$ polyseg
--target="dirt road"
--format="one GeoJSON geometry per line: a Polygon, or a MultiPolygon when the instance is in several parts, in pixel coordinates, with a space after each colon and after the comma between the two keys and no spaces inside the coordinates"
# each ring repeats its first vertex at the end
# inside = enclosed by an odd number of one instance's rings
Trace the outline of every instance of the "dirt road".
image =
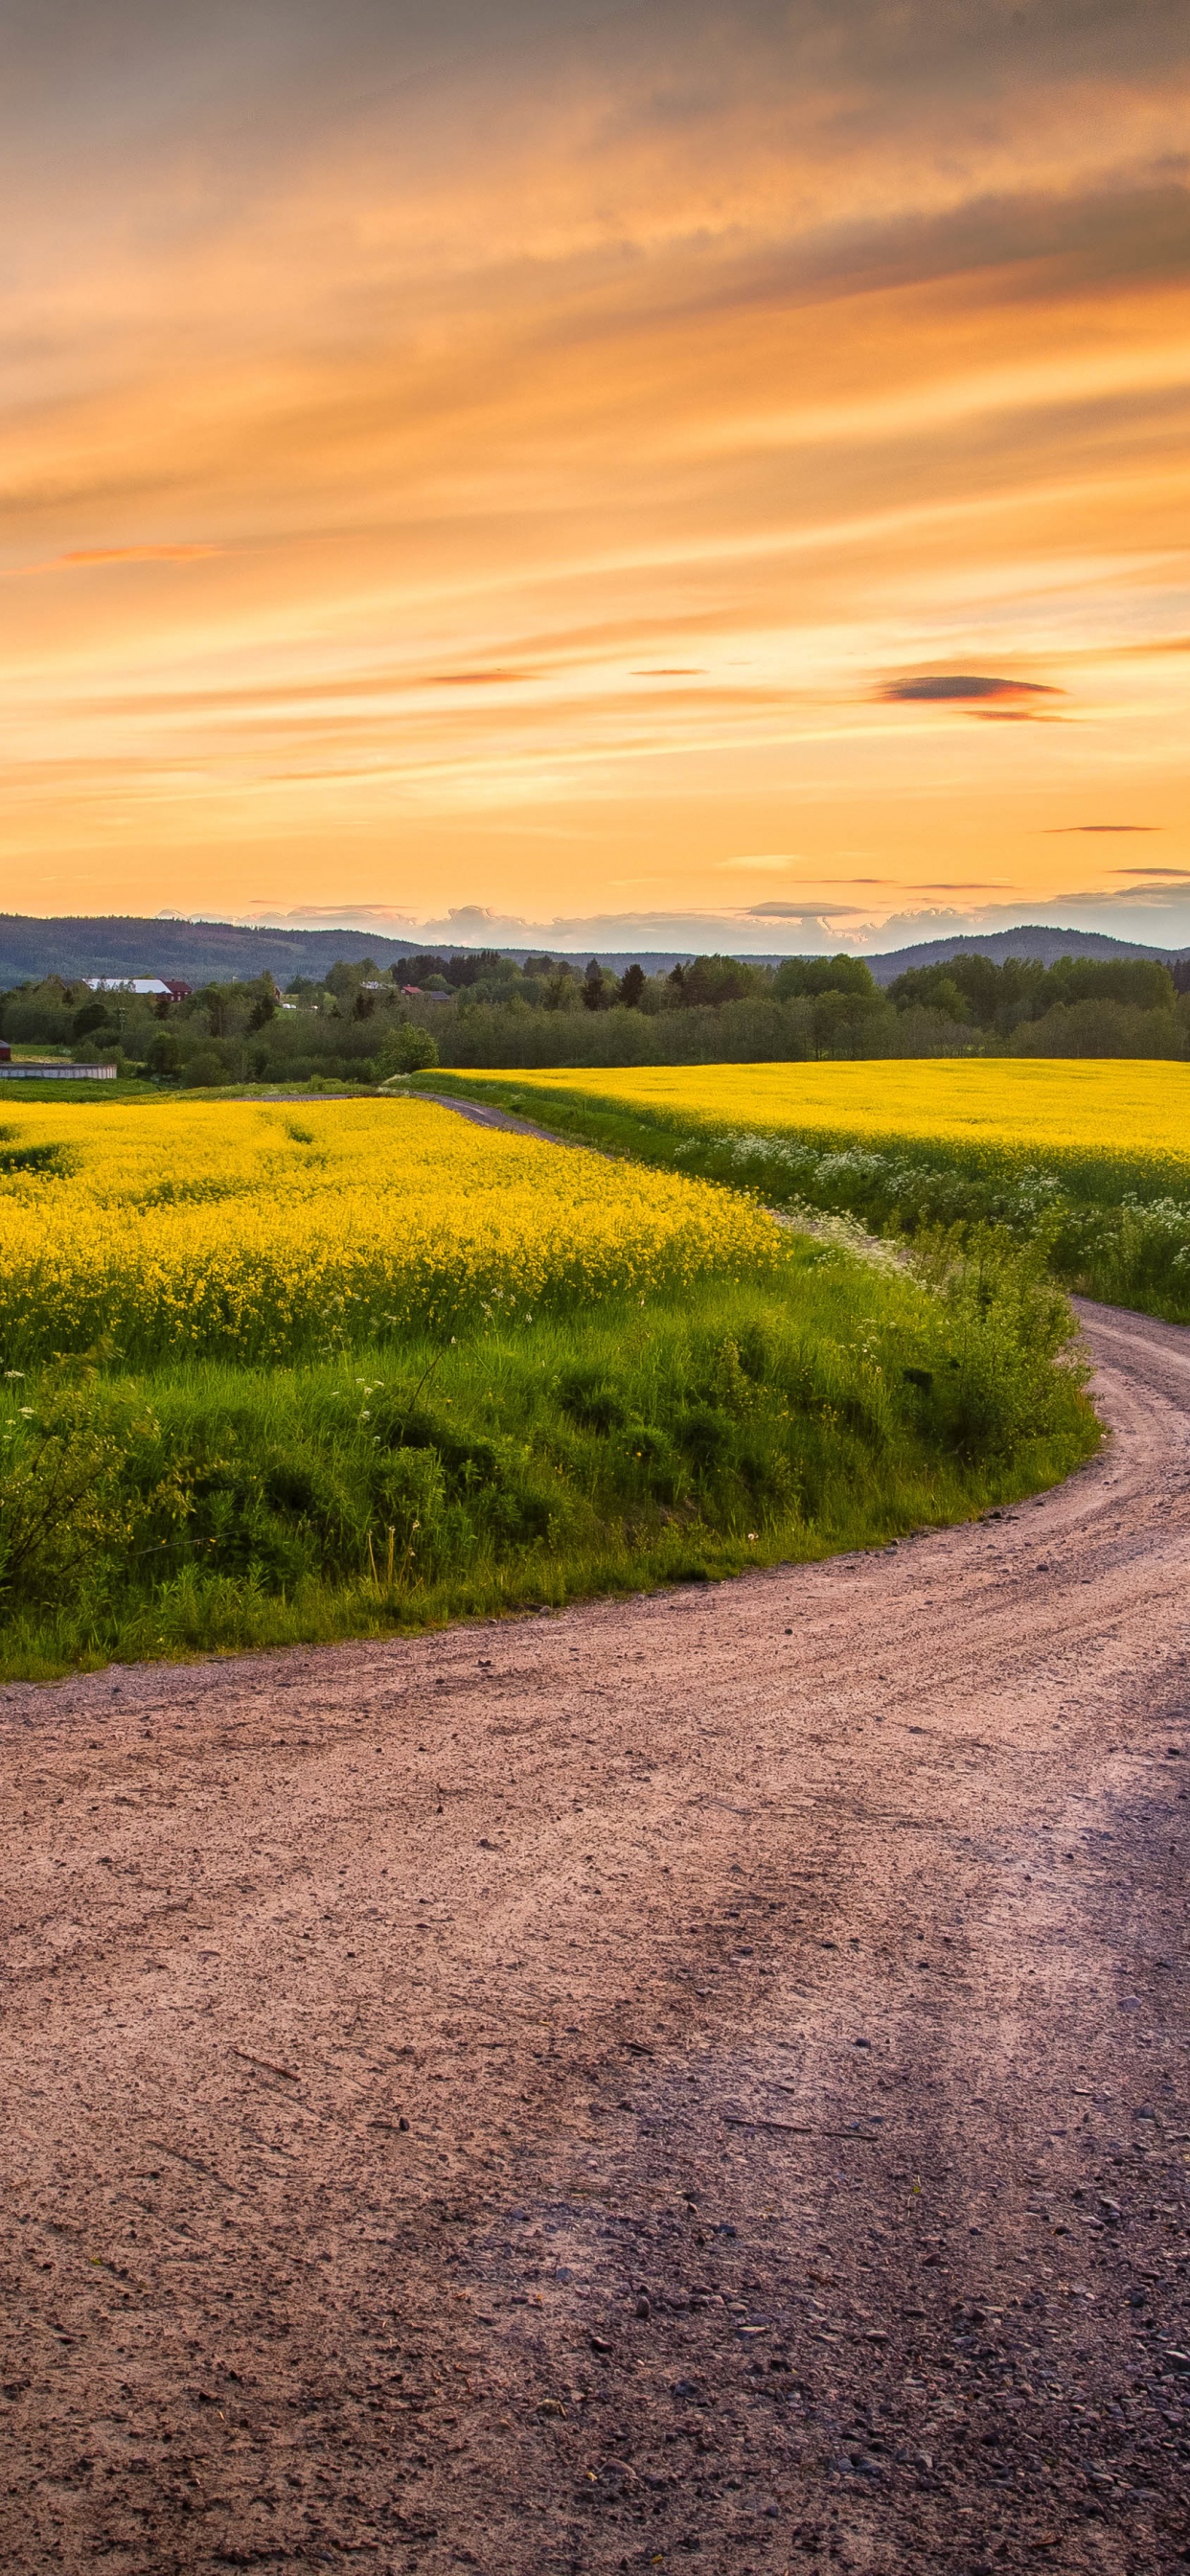
{"type": "Polygon", "coordinates": [[[1190,2557],[1183,2499],[1190,2415],[1186,2191],[1190,2138],[1183,1942],[1190,1776],[1190,1333],[1087,1309],[1113,1439],[1100,1461],[1040,1505],[883,1554],[417,1641],[121,1673],[3,1694],[5,2309],[0,2561],[11,2576],[100,2567],[116,2576],[238,2568],[479,2569],[492,2576],[687,2566],[757,2576],[788,2569],[1166,2571],[1190,2557]]]}

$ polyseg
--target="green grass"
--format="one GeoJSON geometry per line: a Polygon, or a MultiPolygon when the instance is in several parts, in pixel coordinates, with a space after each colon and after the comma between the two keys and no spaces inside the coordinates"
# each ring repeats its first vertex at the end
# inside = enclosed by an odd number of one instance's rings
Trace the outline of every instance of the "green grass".
{"type": "Polygon", "coordinates": [[[409,1337],[315,1366],[258,1370],[209,1362],[131,1372],[100,1354],[5,1382],[0,1674],[41,1679],[78,1666],[396,1632],[820,1556],[970,1516],[1058,1480],[1095,1448],[1099,1428],[1066,1353],[1069,1312],[1031,1260],[991,1249],[960,1268],[940,1266],[931,1287],[806,1238],[780,1286],[707,1284],[689,1294],[520,1325],[496,1324],[451,1343],[409,1337]]]}
{"type": "Polygon", "coordinates": [[[86,1102],[106,1106],[133,1102],[149,1105],[165,1100],[282,1099],[374,1096],[377,1085],[328,1077],[273,1083],[232,1081],[219,1085],[187,1086],[181,1077],[123,1077],[102,1083],[86,1080],[20,1078],[0,1081],[0,1118],[8,1106],[86,1102]]]}
{"type": "Polygon", "coordinates": [[[4,1106],[22,1106],[34,1101],[38,1104],[87,1101],[105,1105],[133,1100],[151,1100],[158,1096],[156,1085],[140,1079],[115,1079],[109,1082],[95,1082],[84,1078],[76,1081],[57,1077],[44,1079],[23,1076],[18,1079],[0,1079],[0,1115],[4,1106]]]}
{"type": "Polygon", "coordinates": [[[860,1138],[803,1131],[732,1132],[726,1122],[713,1130],[654,1109],[629,1109],[617,1102],[567,1090],[439,1072],[412,1079],[416,1087],[503,1107],[605,1151],[746,1189],[777,1208],[849,1215],[875,1235],[912,1240],[949,1231],[957,1245],[976,1241],[990,1228],[1039,1254],[1051,1276],[1071,1291],[1180,1322],[1190,1322],[1190,1202],[1176,1169],[1158,1152],[1081,1147],[1000,1149],[983,1141],[860,1138]]]}

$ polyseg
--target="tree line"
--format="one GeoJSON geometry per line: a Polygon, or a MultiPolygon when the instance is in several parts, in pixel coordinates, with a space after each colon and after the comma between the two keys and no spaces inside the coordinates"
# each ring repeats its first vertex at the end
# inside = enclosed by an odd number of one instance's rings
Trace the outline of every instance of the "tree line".
{"type": "Polygon", "coordinates": [[[1190,959],[1174,968],[1143,959],[992,960],[974,954],[907,971],[882,990],[865,960],[847,956],[786,959],[778,966],[708,954],[649,975],[638,961],[617,975],[599,963],[532,955],[522,963],[488,950],[446,958],[425,952],[382,970],[367,960],[335,964],[322,984],[299,976],[281,993],[269,974],[250,981],[208,984],[177,1000],[118,991],[100,994],[55,976],[0,995],[0,1032],[14,1047],[53,1051],[75,1061],[113,1061],[119,1071],[192,1087],[237,1083],[373,1082],[438,1061],[464,1067],[798,1060],[956,1054],[1186,1057],[1190,1052],[1190,959]]]}

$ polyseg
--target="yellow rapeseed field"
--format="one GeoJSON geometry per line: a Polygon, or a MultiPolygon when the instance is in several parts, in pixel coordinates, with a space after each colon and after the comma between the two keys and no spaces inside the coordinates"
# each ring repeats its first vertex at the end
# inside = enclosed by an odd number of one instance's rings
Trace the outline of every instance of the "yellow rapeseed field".
{"type": "Polygon", "coordinates": [[[606,1296],[680,1287],[697,1279],[770,1276],[790,1258],[774,1221],[727,1190],[472,1126],[453,1113],[420,1100],[396,1100],[295,1105],[176,1101],[128,1105],[14,1105],[0,1129],[0,1357],[8,1368],[109,1341],[128,1358],[205,1352],[269,1362],[343,1347],[403,1325],[477,1320],[493,1304],[504,1315],[589,1306],[606,1296]]]}
{"type": "MultiPolygon", "coordinates": [[[[588,1097],[692,1127],[795,1131],[844,1141],[913,1140],[1010,1153],[1095,1153],[1190,1167],[1190,1065],[1164,1061],[973,1059],[940,1059],[809,1064],[732,1064],[506,1074],[488,1077],[508,1085],[588,1097]]],[[[464,1077],[470,1089],[486,1077],[470,1071],[464,1077]]]]}

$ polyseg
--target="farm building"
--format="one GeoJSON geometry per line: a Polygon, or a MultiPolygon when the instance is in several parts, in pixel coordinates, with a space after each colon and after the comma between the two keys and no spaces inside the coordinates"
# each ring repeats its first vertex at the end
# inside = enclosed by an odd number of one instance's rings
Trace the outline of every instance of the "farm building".
{"type": "Polygon", "coordinates": [[[178,979],[89,977],[84,980],[88,989],[98,993],[122,993],[152,999],[180,1000],[190,997],[192,986],[178,979]]]}

